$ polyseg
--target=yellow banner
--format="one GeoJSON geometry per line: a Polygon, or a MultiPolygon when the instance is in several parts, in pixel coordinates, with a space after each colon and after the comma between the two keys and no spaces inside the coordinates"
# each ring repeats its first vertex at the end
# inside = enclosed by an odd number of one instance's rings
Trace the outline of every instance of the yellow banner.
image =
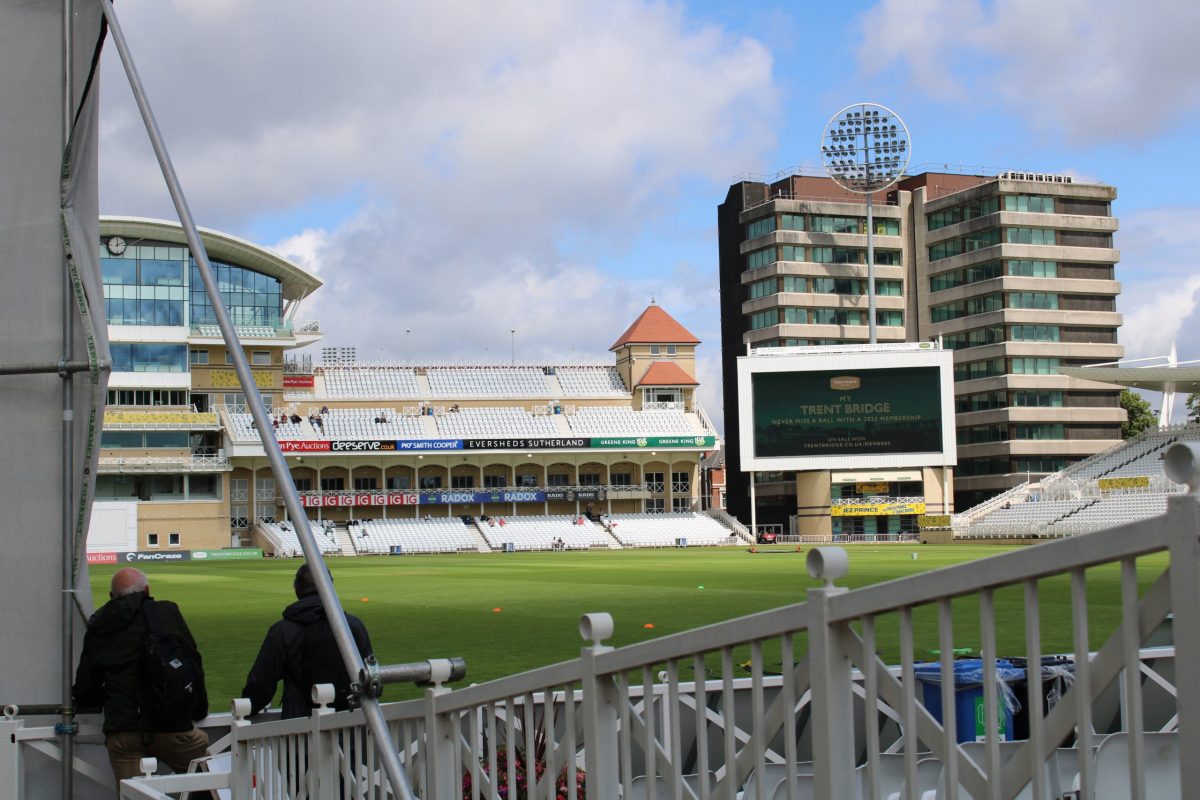
{"type": "Polygon", "coordinates": [[[886,494],[890,485],[885,482],[860,482],[856,484],[856,492],[860,495],[873,495],[886,494]]]}
{"type": "Polygon", "coordinates": [[[215,412],[198,413],[187,411],[170,411],[166,410],[146,411],[106,409],[104,413],[104,424],[178,424],[215,425],[217,421],[215,412]]]}
{"type": "Polygon", "coordinates": [[[834,505],[831,510],[831,516],[836,517],[895,515],[924,514],[926,507],[925,502],[905,502],[897,501],[893,502],[859,503],[834,505]]]}
{"type": "Polygon", "coordinates": [[[951,517],[948,515],[922,515],[917,518],[918,526],[922,529],[951,528],[951,517]]]}
{"type": "Polygon", "coordinates": [[[1102,478],[1097,480],[1098,488],[1102,491],[1117,489],[1144,488],[1149,487],[1151,479],[1147,476],[1129,476],[1131,477],[1109,478],[1102,478]]]}
{"type": "MultiPolygon", "coordinates": [[[[209,370],[209,381],[212,388],[234,388],[240,386],[235,371],[231,370],[209,370]]],[[[273,388],[273,372],[266,370],[251,370],[257,386],[261,388],[273,388]]]]}

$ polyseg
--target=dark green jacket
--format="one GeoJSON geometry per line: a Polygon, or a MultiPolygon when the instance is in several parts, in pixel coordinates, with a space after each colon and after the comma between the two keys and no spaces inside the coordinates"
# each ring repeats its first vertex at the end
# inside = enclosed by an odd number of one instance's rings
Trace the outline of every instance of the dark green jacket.
{"type": "MultiPolygon", "coordinates": [[[[133,731],[142,730],[138,712],[139,663],[142,639],[146,627],[141,605],[148,597],[140,592],[110,600],[89,619],[73,691],[76,708],[82,712],[104,711],[104,732],[133,731]]],[[[198,670],[199,691],[190,718],[197,721],[208,715],[208,701],[204,682],[202,661],[194,640],[176,604],[168,601],[153,600],[158,612],[159,624],[164,633],[173,633],[179,637],[184,650],[192,659],[198,670]]]]}

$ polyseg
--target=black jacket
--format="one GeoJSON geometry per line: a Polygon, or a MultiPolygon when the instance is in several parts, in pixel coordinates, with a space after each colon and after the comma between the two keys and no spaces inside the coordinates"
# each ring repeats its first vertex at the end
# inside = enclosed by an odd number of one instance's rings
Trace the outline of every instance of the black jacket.
{"type": "MultiPolygon", "coordinates": [[[[311,686],[306,686],[302,672],[304,657],[302,650],[305,627],[326,617],[318,595],[313,594],[302,598],[288,606],[283,612],[282,619],[269,629],[240,696],[250,699],[253,711],[257,713],[269,705],[275,694],[279,680],[283,679],[282,715],[285,719],[309,715],[314,707],[311,701],[311,686]]],[[[365,658],[373,651],[367,631],[361,620],[347,613],[346,618],[359,653],[365,658]]],[[[346,709],[344,699],[338,697],[335,708],[346,709]]]]}
{"type": "MultiPolygon", "coordinates": [[[[84,712],[104,711],[104,732],[140,731],[138,692],[141,643],[146,626],[142,610],[143,602],[150,599],[141,592],[112,599],[99,609],[88,621],[73,692],[77,709],[84,712]]],[[[202,660],[191,633],[176,604],[168,601],[154,600],[163,633],[172,633],[179,637],[184,650],[192,659],[198,672],[199,691],[190,715],[195,722],[208,715],[208,701],[204,680],[202,660]]]]}

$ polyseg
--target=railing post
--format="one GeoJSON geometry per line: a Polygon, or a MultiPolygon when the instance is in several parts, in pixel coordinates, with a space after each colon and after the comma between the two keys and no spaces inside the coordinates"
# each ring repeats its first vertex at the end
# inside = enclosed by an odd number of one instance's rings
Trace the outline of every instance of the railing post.
{"type": "Polygon", "coordinates": [[[439,686],[426,689],[424,698],[426,739],[426,765],[429,790],[427,796],[431,800],[452,800],[457,795],[461,797],[461,778],[458,772],[458,752],[455,726],[452,714],[436,713],[436,700],[439,696],[447,694],[452,690],[439,686]]]}
{"type": "MultiPolygon", "coordinates": [[[[1177,442],[1166,449],[1163,456],[1164,474],[1172,481],[1187,485],[1188,494],[1169,497],[1166,521],[1170,559],[1170,579],[1177,676],[1192,674],[1200,660],[1200,535],[1200,444],[1177,442]]],[[[1180,765],[1180,784],[1187,798],[1200,798],[1200,759],[1192,757],[1200,751],[1200,684],[1183,676],[1176,681],[1176,705],[1178,717],[1180,765]]]]}
{"type": "Polygon", "coordinates": [[[5,717],[0,718],[0,797],[20,798],[24,797],[23,776],[23,766],[21,758],[21,749],[23,745],[16,739],[16,732],[24,727],[24,720],[8,714],[6,709],[5,717]]]}
{"type": "MultiPolygon", "coordinates": [[[[306,772],[306,781],[309,797],[331,797],[336,794],[339,783],[339,775],[336,740],[337,731],[322,731],[322,718],[334,714],[335,710],[332,706],[336,690],[332,684],[317,684],[312,687],[312,699],[315,706],[310,717],[311,727],[306,750],[308,762],[306,772]]],[[[358,775],[358,770],[352,768],[351,774],[358,775]]],[[[344,755],[349,758],[352,752],[348,751],[344,755]]]]}
{"type": "Polygon", "coordinates": [[[592,800],[617,800],[619,787],[618,734],[618,709],[615,688],[608,677],[598,674],[595,662],[597,656],[613,649],[600,643],[611,637],[614,628],[612,617],[606,613],[589,613],[580,618],[579,630],[583,639],[592,645],[581,649],[582,703],[584,729],[585,765],[587,776],[587,799],[592,800]]]}
{"type": "Polygon", "coordinates": [[[246,698],[235,698],[231,704],[231,711],[234,718],[230,727],[230,791],[233,800],[248,800],[253,797],[254,789],[253,783],[254,779],[248,743],[240,736],[252,725],[246,718],[252,711],[250,700],[246,698]]]}
{"type": "Polygon", "coordinates": [[[829,601],[846,590],[833,585],[833,581],[847,573],[848,559],[845,549],[832,547],[810,549],[807,559],[808,572],[812,577],[826,582],[825,587],[807,591],[809,659],[812,691],[813,751],[816,796],[826,798],[846,798],[855,796],[854,733],[853,729],[854,707],[852,688],[852,666],[841,645],[841,623],[829,623],[829,601]]]}

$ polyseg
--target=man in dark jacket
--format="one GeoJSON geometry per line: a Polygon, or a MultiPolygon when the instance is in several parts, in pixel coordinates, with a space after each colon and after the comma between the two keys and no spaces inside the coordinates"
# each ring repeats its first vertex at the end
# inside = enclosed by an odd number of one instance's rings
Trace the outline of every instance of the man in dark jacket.
{"type": "Polygon", "coordinates": [[[201,656],[185,621],[175,603],[151,598],[146,576],[135,568],[123,568],[114,573],[111,581],[110,600],[89,619],[73,691],[75,704],[80,711],[103,711],[105,741],[114,775],[118,781],[140,775],[139,762],[145,756],[156,757],[177,772],[185,772],[191,760],[207,756],[208,737],[188,722],[184,730],[156,730],[156,724],[148,719],[143,709],[142,642],[147,629],[144,606],[152,602],[160,631],[178,637],[183,652],[193,663],[195,671],[193,707],[182,715],[196,722],[207,716],[208,706],[201,656]]]}
{"type": "MultiPolygon", "coordinates": [[[[312,685],[320,683],[332,683],[336,690],[334,708],[345,711],[349,706],[350,679],[334,640],[308,564],[304,563],[295,574],[294,587],[297,601],[285,608],[281,619],[269,629],[240,696],[250,699],[255,714],[267,707],[274,696],[279,680],[283,679],[282,718],[307,717],[314,707],[311,698],[312,685]]],[[[346,618],[359,653],[365,658],[373,652],[365,625],[355,616],[346,613],[346,618]]]]}

